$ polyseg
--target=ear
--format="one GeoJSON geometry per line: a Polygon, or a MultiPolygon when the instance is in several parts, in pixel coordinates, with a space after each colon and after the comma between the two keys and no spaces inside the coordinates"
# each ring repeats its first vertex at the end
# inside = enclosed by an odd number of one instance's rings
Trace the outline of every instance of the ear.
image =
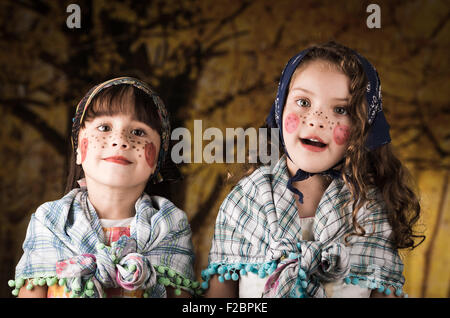
{"type": "Polygon", "coordinates": [[[76,163],[77,165],[81,165],[82,163],[82,159],[81,152],[82,142],[84,134],[81,133],[84,131],[84,128],[80,129],[80,130],[78,134],[78,139],[76,151],[76,163]]]}
{"type": "Polygon", "coordinates": [[[81,165],[82,161],[81,160],[81,153],[79,147],[76,150],[76,163],[77,165],[81,165]]]}

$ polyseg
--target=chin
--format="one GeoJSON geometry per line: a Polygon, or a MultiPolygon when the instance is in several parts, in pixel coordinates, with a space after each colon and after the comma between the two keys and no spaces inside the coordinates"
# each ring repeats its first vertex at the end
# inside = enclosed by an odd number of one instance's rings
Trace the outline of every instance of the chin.
{"type": "Polygon", "coordinates": [[[299,169],[311,173],[318,173],[323,172],[329,169],[334,165],[330,163],[323,163],[317,164],[317,161],[312,164],[305,164],[304,159],[303,161],[294,159],[293,163],[295,165],[294,169],[298,170],[299,169]]]}

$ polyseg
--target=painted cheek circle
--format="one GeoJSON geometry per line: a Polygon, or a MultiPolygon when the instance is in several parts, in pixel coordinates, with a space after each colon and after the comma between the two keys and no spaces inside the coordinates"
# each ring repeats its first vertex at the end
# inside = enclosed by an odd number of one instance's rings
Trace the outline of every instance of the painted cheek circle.
{"type": "Polygon", "coordinates": [[[286,117],[284,125],[286,130],[286,132],[291,133],[295,132],[299,124],[299,119],[297,115],[293,114],[290,114],[286,117]]]}
{"type": "Polygon", "coordinates": [[[88,147],[88,143],[89,143],[87,138],[83,138],[81,141],[80,147],[81,155],[81,163],[82,161],[83,163],[86,158],[87,151],[88,147]]]}
{"type": "Polygon", "coordinates": [[[347,142],[349,138],[350,130],[348,126],[340,125],[338,125],[334,128],[333,133],[333,137],[335,142],[339,145],[343,145],[347,142]]]}
{"type": "Polygon", "coordinates": [[[145,156],[147,163],[151,168],[153,167],[155,163],[156,153],[156,149],[153,143],[147,143],[145,146],[145,156]]]}

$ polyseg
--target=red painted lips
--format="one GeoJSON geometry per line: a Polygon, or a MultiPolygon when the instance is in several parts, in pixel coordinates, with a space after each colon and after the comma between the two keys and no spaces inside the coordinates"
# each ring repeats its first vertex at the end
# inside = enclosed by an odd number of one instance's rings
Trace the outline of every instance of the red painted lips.
{"type": "Polygon", "coordinates": [[[305,138],[300,138],[301,144],[302,146],[311,151],[316,152],[321,152],[325,150],[327,146],[327,144],[323,142],[324,141],[320,138],[316,136],[309,136],[305,138]]]}
{"type": "Polygon", "coordinates": [[[131,161],[130,161],[126,158],[122,156],[114,156],[110,157],[104,158],[105,161],[111,162],[123,165],[128,165],[132,163],[131,161]]]}

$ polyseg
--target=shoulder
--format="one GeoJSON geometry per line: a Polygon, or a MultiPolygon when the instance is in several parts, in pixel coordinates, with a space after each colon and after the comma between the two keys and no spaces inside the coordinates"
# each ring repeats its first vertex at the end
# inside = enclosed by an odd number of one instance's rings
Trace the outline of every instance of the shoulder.
{"type": "Polygon", "coordinates": [[[364,204],[359,213],[358,218],[361,222],[378,223],[387,223],[384,225],[388,226],[389,211],[386,203],[384,200],[380,190],[375,187],[371,187],[367,193],[368,201],[364,204]]]}
{"type": "Polygon", "coordinates": [[[236,185],[230,193],[240,193],[245,196],[250,198],[254,198],[258,196],[258,194],[262,193],[266,190],[272,188],[271,179],[272,181],[272,175],[269,167],[263,166],[258,168],[251,174],[241,179],[236,185]]]}
{"type": "Polygon", "coordinates": [[[75,219],[70,213],[73,209],[71,208],[78,195],[82,193],[79,189],[74,189],[60,199],[46,202],[40,205],[32,215],[28,225],[26,237],[23,244],[24,250],[27,250],[39,248],[49,248],[53,249],[56,245],[59,248],[61,241],[70,236],[70,226],[74,223],[75,219]]]}
{"type": "Polygon", "coordinates": [[[42,204],[37,208],[40,209],[57,206],[62,206],[66,205],[71,204],[76,200],[80,198],[80,197],[83,193],[87,194],[87,192],[85,188],[75,188],[67,193],[62,197],[58,199],[50,201],[48,201],[42,204]]]}
{"type": "Polygon", "coordinates": [[[217,222],[222,224],[240,222],[239,220],[248,219],[249,217],[253,219],[262,213],[263,213],[265,204],[272,200],[272,186],[271,182],[272,176],[270,170],[266,167],[261,167],[257,169],[250,175],[243,178],[236,184],[225,198],[220,207],[217,222]]]}
{"type": "Polygon", "coordinates": [[[48,201],[40,205],[32,217],[35,217],[43,222],[47,222],[56,223],[67,216],[68,212],[75,203],[79,200],[83,193],[87,193],[85,190],[78,188],[72,190],[61,198],[56,200],[48,201]]]}
{"type": "MultiPolygon", "coordinates": [[[[352,236],[350,242],[352,242],[355,238],[358,242],[362,239],[378,246],[383,246],[384,248],[395,249],[395,245],[392,238],[393,230],[390,221],[390,213],[387,205],[384,200],[380,190],[374,187],[373,187],[368,191],[367,196],[368,200],[360,207],[356,214],[356,222],[364,229],[365,233],[364,237],[352,236]]],[[[347,208],[348,223],[353,224],[352,217],[354,212],[352,204],[349,204],[347,208]]]]}
{"type": "Polygon", "coordinates": [[[266,167],[260,167],[249,175],[241,179],[232,189],[225,199],[222,205],[225,205],[231,201],[234,203],[241,202],[245,201],[248,204],[255,203],[261,201],[261,194],[267,192],[267,191],[272,192],[271,178],[271,174],[270,170],[266,167]]]}
{"type": "MultiPolygon", "coordinates": [[[[367,200],[362,205],[358,211],[356,216],[358,222],[363,222],[371,220],[378,220],[387,218],[388,212],[386,204],[379,189],[373,186],[369,188],[366,194],[367,200]]],[[[355,203],[355,199],[344,181],[336,178],[330,185],[325,192],[322,201],[328,205],[333,205],[335,209],[339,209],[343,208],[345,214],[352,214],[355,203]]]]}
{"type": "Polygon", "coordinates": [[[145,193],[137,200],[136,205],[136,209],[137,213],[144,214],[151,214],[147,216],[155,220],[159,219],[164,220],[169,222],[173,222],[180,221],[187,222],[187,216],[185,212],[181,209],[176,206],[173,202],[166,198],[161,196],[153,195],[151,196],[145,193]]]}
{"type": "Polygon", "coordinates": [[[371,234],[388,239],[392,233],[392,229],[389,222],[389,211],[379,189],[372,186],[366,194],[367,200],[360,205],[356,203],[354,198],[345,182],[342,180],[335,179],[326,190],[322,198],[317,211],[316,219],[321,221],[316,224],[319,230],[333,224],[337,229],[336,225],[347,228],[351,232],[355,230],[353,226],[354,220],[363,228],[366,234],[371,234]],[[357,212],[354,208],[358,208],[357,212]]]}
{"type": "Polygon", "coordinates": [[[142,199],[151,202],[151,205],[157,210],[162,210],[160,209],[168,210],[172,210],[183,211],[176,207],[176,206],[173,202],[166,198],[161,196],[155,195],[149,195],[145,193],[144,193],[142,197],[142,199]]]}

